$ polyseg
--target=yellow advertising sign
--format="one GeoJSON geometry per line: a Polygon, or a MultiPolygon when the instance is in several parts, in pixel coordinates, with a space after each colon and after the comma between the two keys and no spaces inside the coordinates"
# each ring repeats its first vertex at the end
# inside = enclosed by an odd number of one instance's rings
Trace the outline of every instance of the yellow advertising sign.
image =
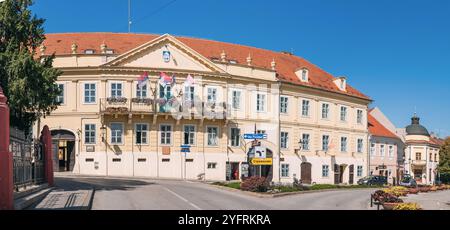
{"type": "Polygon", "coordinates": [[[251,161],[252,165],[272,165],[273,163],[273,159],[271,158],[253,158],[251,161]]]}

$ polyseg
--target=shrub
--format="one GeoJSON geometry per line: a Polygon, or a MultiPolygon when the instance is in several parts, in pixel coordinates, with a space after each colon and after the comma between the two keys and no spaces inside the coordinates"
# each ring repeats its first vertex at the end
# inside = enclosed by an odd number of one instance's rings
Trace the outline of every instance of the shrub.
{"type": "Polygon", "coordinates": [[[407,195],[408,191],[408,188],[400,186],[396,186],[394,187],[393,187],[386,189],[383,190],[384,192],[394,195],[398,197],[399,196],[403,196],[407,195]]]}
{"type": "Polygon", "coordinates": [[[421,210],[420,206],[416,203],[399,203],[401,204],[397,204],[393,209],[394,210],[421,210]]]}
{"type": "Polygon", "coordinates": [[[255,192],[265,192],[267,191],[269,187],[269,183],[266,179],[265,177],[251,177],[242,182],[242,183],[240,186],[241,190],[255,192]]]}
{"type": "Polygon", "coordinates": [[[311,186],[311,190],[315,190],[330,189],[336,189],[341,187],[339,185],[325,184],[316,184],[311,186]]]}

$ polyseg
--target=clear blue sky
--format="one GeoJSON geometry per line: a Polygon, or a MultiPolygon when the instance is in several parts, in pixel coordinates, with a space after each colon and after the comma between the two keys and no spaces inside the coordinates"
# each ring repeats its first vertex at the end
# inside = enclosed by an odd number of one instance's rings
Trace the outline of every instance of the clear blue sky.
{"type": "MultiPolygon", "coordinates": [[[[298,0],[132,0],[132,15],[133,21],[132,32],[181,35],[204,38],[253,46],[278,51],[287,50],[307,59],[332,74],[347,76],[350,84],[375,100],[372,106],[378,106],[399,128],[408,125],[415,109],[429,131],[438,132],[443,136],[450,135],[450,0],[316,0],[312,1],[298,0]]],[[[127,32],[128,0],[38,0],[32,8],[37,15],[47,19],[45,26],[46,32],[127,32]]]]}

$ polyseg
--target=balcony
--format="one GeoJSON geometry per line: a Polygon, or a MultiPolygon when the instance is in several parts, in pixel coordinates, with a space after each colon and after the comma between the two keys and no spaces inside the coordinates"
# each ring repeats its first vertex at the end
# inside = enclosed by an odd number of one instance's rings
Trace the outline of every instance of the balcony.
{"type": "Polygon", "coordinates": [[[413,164],[411,165],[418,166],[422,167],[426,165],[426,161],[424,160],[413,160],[412,163],[413,164]]]}
{"type": "Polygon", "coordinates": [[[100,109],[101,113],[114,114],[127,114],[130,110],[130,102],[127,98],[121,97],[116,97],[118,98],[109,97],[111,98],[100,99],[100,109]]]}

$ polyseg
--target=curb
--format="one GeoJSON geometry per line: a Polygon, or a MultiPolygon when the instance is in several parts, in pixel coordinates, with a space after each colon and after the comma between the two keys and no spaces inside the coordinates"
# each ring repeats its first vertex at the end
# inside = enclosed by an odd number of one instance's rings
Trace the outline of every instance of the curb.
{"type": "Polygon", "coordinates": [[[14,201],[14,209],[17,210],[23,210],[33,206],[37,204],[43,200],[54,188],[52,187],[44,189],[43,189],[27,196],[25,196],[21,198],[14,201]]]}
{"type": "Polygon", "coordinates": [[[236,189],[223,186],[208,184],[211,186],[219,189],[228,191],[233,192],[235,192],[248,195],[255,197],[262,198],[275,198],[287,196],[297,195],[301,194],[318,193],[324,192],[339,191],[359,190],[363,190],[367,189],[368,190],[372,188],[363,188],[343,189],[332,189],[312,190],[293,192],[289,192],[274,194],[263,194],[236,189]]]}

